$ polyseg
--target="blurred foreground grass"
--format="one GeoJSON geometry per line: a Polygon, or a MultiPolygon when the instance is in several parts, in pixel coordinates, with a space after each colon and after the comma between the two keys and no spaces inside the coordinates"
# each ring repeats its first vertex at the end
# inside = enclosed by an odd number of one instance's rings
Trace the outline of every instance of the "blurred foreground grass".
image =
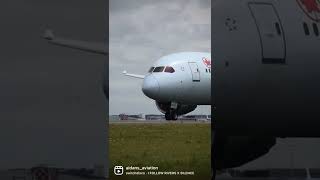
{"type": "Polygon", "coordinates": [[[177,124],[165,123],[163,124],[110,124],[109,129],[109,157],[110,167],[109,172],[111,180],[116,179],[128,179],[132,180],[159,179],[173,180],[180,179],[186,180],[201,179],[205,180],[210,178],[211,171],[210,167],[210,153],[211,133],[210,124],[177,124]],[[129,166],[139,166],[137,167],[150,166],[159,167],[158,171],[194,171],[194,176],[184,176],[164,175],[157,176],[145,175],[131,175],[115,176],[113,172],[113,168],[115,165],[124,167],[129,166]]]}

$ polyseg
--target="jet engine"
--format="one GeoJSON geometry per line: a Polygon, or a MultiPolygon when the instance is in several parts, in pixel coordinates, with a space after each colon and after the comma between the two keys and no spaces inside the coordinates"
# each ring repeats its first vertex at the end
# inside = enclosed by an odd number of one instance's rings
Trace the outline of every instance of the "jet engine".
{"type": "Polygon", "coordinates": [[[224,136],[225,137],[218,136],[220,137],[214,137],[214,143],[212,149],[213,158],[215,169],[220,170],[222,169],[238,167],[242,165],[258,158],[268,153],[271,148],[276,144],[276,137],[261,137],[257,136],[253,137],[245,136],[228,136],[230,137],[224,136]]]}
{"type": "Polygon", "coordinates": [[[177,118],[177,116],[183,115],[193,111],[197,108],[197,105],[190,105],[178,104],[177,108],[175,109],[171,108],[171,102],[164,103],[156,101],[156,105],[160,112],[164,113],[166,115],[166,119],[169,120],[176,120],[177,118]]]}

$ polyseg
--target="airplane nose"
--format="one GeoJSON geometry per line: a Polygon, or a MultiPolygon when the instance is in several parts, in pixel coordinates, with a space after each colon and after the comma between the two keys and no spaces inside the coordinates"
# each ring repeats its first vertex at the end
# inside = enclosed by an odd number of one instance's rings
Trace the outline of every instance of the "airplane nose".
{"type": "Polygon", "coordinates": [[[146,76],[143,82],[142,90],[145,95],[152,99],[156,99],[159,93],[160,89],[157,79],[152,75],[147,75],[149,76],[146,76]]]}

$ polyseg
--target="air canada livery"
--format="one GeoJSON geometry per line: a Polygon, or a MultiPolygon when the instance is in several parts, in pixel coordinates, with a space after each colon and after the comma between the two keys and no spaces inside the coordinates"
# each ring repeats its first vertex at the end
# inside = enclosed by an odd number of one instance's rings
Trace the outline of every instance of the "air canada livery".
{"type": "Polygon", "coordinates": [[[212,104],[212,111],[214,118],[212,126],[213,132],[212,156],[213,173],[217,169],[237,167],[265,155],[275,145],[277,137],[320,137],[320,15],[320,0],[213,0],[211,16],[212,56],[206,53],[180,53],[167,56],[157,61],[146,76],[131,75],[144,79],[143,90],[146,95],[156,101],[158,106],[166,114],[168,119],[174,119],[179,115],[194,109],[197,104],[212,104]],[[212,87],[207,81],[211,75],[212,87]],[[206,63],[212,60],[213,71],[211,71],[211,63],[206,63]],[[212,102],[209,100],[212,94],[212,102]],[[205,65],[210,64],[210,68],[205,65]],[[188,98],[190,94],[193,98],[188,98]]]}
{"type": "Polygon", "coordinates": [[[165,114],[166,120],[176,120],[178,116],[186,114],[196,109],[197,105],[211,105],[211,53],[193,52],[183,52],[165,56],[156,61],[145,76],[142,75],[130,74],[124,71],[124,74],[132,77],[144,79],[142,87],[144,94],[150,98],[155,100],[157,106],[160,111],[165,114]]]}
{"type": "MultiPolygon", "coordinates": [[[[124,71],[124,75],[136,78],[144,79],[142,87],[144,94],[150,98],[155,100],[156,105],[161,112],[165,114],[166,120],[177,120],[178,116],[186,114],[196,109],[197,105],[211,105],[211,54],[202,52],[182,52],[165,56],[159,59],[149,70],[147,75],[130,74],[124,71]]],[[[48,29],[44,33],[43,38],[52,44],[98,54],[108,55],[107,47],[105,43],[96,43],[59,37],[55,36],[52,30],[48,29]]],[[[106,98],[108,99],[108,78],[106,72],[105,77],[105,81],[103,87],[106,98]]]]}

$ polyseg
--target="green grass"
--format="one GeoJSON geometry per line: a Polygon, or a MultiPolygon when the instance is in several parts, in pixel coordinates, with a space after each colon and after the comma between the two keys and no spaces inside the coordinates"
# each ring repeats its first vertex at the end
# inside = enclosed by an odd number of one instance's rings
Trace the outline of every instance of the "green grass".
{"type": "Polygon", "coordinates": [[[175,179],[210,179],[210,152],[211,134],[210,124],[110,124],[109,129],[109,146],[110,148],[109,157],[111,164],[110,169],[110,173],[111,180],[116,179],[143,179],[164,179],[168,180],[175,179]],[[152,176],[148,175],[142,176],[115,176],[113,173],[113,168],[115,165],[128,166],[152,166],[159,167],[159,171],[194,171],[195,175],[193,176],[152,176]]]}

